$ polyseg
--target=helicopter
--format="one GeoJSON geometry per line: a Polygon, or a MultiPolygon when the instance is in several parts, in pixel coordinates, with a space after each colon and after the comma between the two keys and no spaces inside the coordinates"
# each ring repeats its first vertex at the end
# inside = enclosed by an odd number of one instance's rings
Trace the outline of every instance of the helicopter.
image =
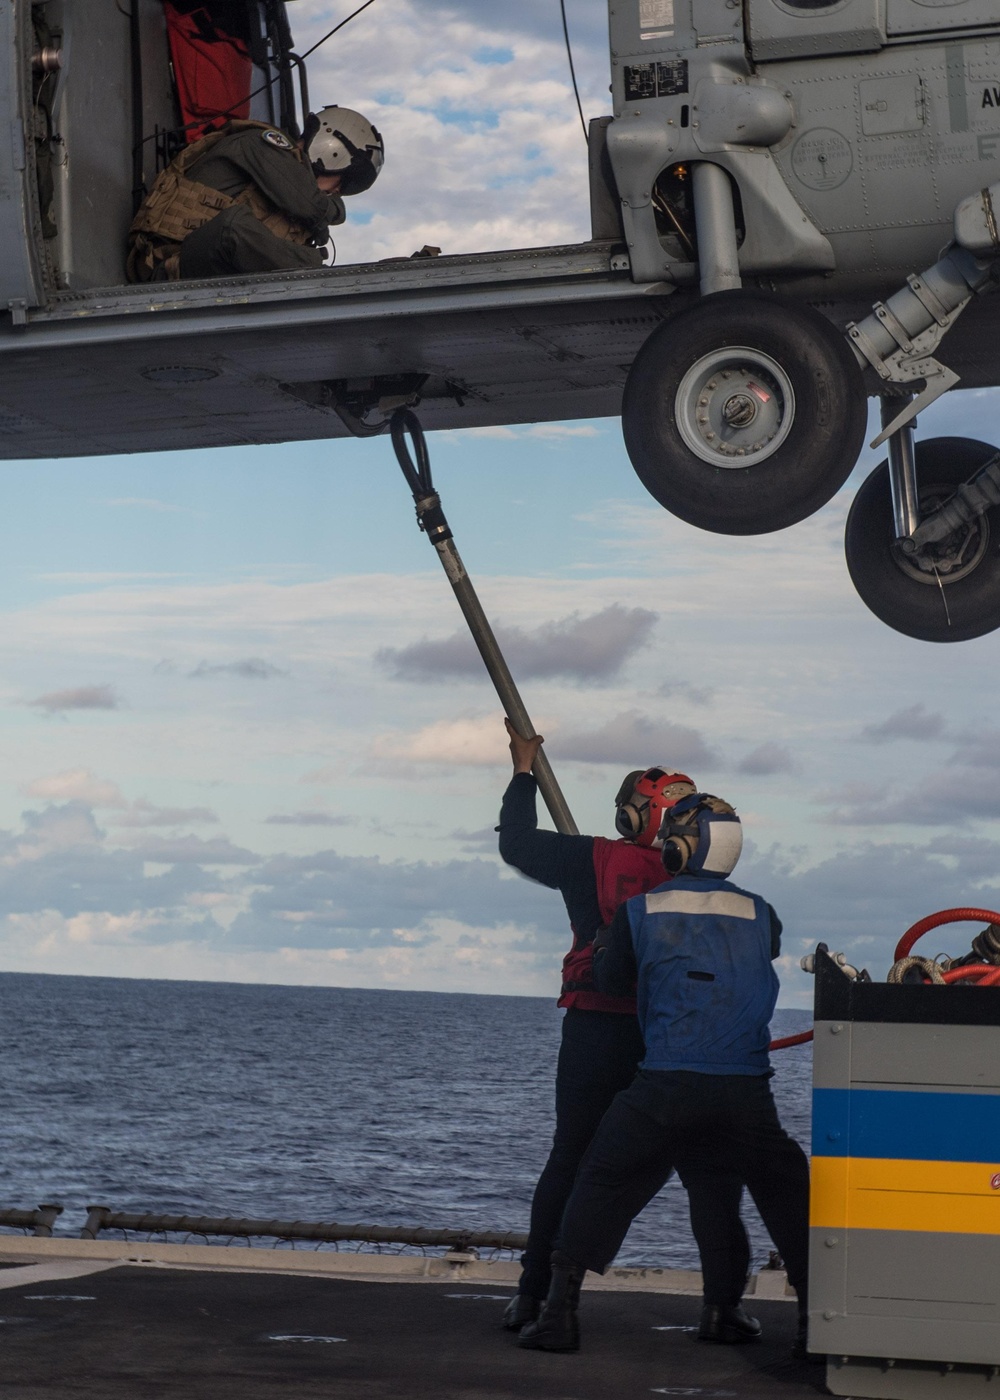
{"type": "Polygon", "coordinates": [[[297,138],[309,109],[308,79],[281,0],[134,0],[129,9],[15,0],[0,11],[0,111],[13,138],[0,146],[0,224],[6,256],[0,270],[0,458],[47,458],[379,434],[403,405],[429,430],[620,414],[626,451],[642,483],[663,507],[701,529],[740,536],[789,528],[818,510],[846,483],[865,442],[869,398],[880,399],[887,457],[858,490],[846,522],[846,562],[861,599],[890,628],[928,642],[964,641],[1000,627],[1000,455],[992,444],[961,438],[915,439],[916,415],[950,388],[1000,385],[990,293],[1000,276],[1000,14],[994,0],[608,0],[612,113],[589,122],[591,239],[566,246],[394,259],[296,272],[126,286],[125,233],[144,192],[186,141],[235,114],[273,123],[297,138]],[[197,43],[227,41],[232,61],[217,92],[197,88],[197,43]]]}

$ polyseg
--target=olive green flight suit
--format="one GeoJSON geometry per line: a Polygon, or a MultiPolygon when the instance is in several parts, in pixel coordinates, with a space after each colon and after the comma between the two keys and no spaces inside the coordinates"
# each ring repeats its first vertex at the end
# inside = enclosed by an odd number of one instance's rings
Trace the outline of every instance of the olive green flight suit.
{"type": "MultiPolygon", "coordinates": [[[[279,210],[312,232],[314,240],[323,246],[328,240],[328,226],[345,222],[343,201],[320,191],[311,170],[298,157],[294,144],[282,133],[270,129],[237,131],[220,141],[186,170],[188,177],[235,199],[251,183],[279,210]]],[[[229,207],[186,237],[180,248],[180,276],[185,279],[267,271],[315,268],[324,265],[321,247],[304,245],[277,237],[243,203],[229,207]]]]}
{"type": "Polygon", "coordinates": [[[128,281],[141,282],[320,267],[330,226],[345,220],[343,201],[320,190],[307,159],[284,132],[262,123],[235,120],[220,131],[212,132],[184,150],[157,177],[130,226],[126,267],[128,281]]]}

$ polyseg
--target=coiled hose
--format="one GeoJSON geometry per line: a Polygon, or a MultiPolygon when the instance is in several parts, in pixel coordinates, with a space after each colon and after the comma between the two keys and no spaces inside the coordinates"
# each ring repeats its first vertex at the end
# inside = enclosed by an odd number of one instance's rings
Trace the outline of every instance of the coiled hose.
{"type": "MultiPolygon", "coordinates": [[[[919,973],[924,984],[947,985],[959,982],[969,982],[978,986],[1000,986],[1000,913],[971,906],[940,911],[916,922],[903,934],[896,947],[893,966],[887,977],[887,983],[902,984],[914,970],[919,973]],[[946,924],[965,921],[986,922],[987,927],[971,941],[973,952],[964,959],[947,960],[943,963],[919,956],[911,956],[911,949],[923,935],[935,928],[946,924]]],[[[812,1030],[772,1041],[768,1050],[780,1050],[811,1041],[814,1035],[812,1030]]]]}
{"type": "Polygon", "coordinates": [[[970,906],[940,911],[916,922],[901,937],[895,951],[895,962],[887,977],[887,982],[899,984],[915,969],[925,982],[949,984],[965,980],[981,986],[1000,985],[1000,915],[994,911],[970,906]],[[987,927],[972,941],[973,952],[962,959],[947,960],[943,963],[910,956],[913,946],[924,934],[941,925],[967,921],[986,921],[987,927]]]}

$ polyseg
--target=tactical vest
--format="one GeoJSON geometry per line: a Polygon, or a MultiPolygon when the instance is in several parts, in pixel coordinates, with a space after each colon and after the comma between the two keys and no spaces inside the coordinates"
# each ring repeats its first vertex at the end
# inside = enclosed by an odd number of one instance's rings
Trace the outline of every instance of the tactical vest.
{"type": "MultiPolygon", "coordinates": [[[[627,841],[593,837],[593,860],[599,910],[603,923],[608,926],[620,905],[633,895],[641,894],[664,882],[666,878],[659,850],[639,846],[627,841]]],[[[593,938],[584,939],[574,931],[574,944],[564,960],[562,990],[558,1005],[583,1010],[596,1010],[635,1014],[636,1004],[633,998],[606,996],[595,989],[592,976],[593,938]]]]}
{"type": "Polygon", "coordinates": [[[771,962],[771,917],[765,900],[724,880],[681,875],[667,885],[629,901],[627,908],[638,969],[638,1015],[646,1046],[644,1070],[679,1071],[726,1075],[767,1075],[769,1026],[780,986],[771,962]]]}
{"type": "MultiPolygon", "coordinates": [[[[264,131],[272,129],[269,124],[246,120],[233,120],[187,147],[158,176],[130,225],[126,271],[129,282],[153,281],[162,266],[168,280],[179,280],[179,246],[188,235],[233,205],[242,204],[279,239],[303,245],[310,241],[313,232],[296,223],[270,202],[252,182],[237,196],[232,197],[188,177],[186,170],[223,139],[241,131],[254,129],[264,131]]],[[[307,163],[303,153],[295,149],[294,154],[303,163],[307,163]]]]}

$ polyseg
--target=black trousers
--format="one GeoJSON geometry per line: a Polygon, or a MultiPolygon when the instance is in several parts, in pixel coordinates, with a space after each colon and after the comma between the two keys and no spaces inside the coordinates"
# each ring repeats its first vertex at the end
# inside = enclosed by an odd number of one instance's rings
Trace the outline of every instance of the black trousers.
{"type": "Polygon", "coordinates": [[[655,1194],[676,1167],[689,1186],[706,1172],[732,1170],[748,1187],[773,1241],[783,1257],[801,1306],[805,1306],[808,1271],[808,1162],[800,1146],[781,1127],[770,1090],[769,1076],[719,1076],[686,1072],[640,1071],[632,1085],[615,1098],[586,1154],[565,1211],[556,1247],[578,1264],[602,1274],[618,1252],[637,1209],[655,1194]]]}
{"type": "Polygon", "coordinates": [[[301,270],[323,266],[321,249],[295,243],[275,237],[244,205],[233,205],[191,233],[180,246],[179,267],[181,279],[200,278],[283,270],[301,270]]]}
{"type": "MultiPolygon", "coordinates": [[[[556,1125],[551,1153],[535,1190],[519,1291],[544,1299],[551,1279],[551,1254],[580,1166],[606,1114],[622,1090],[631,1085],[645,1050],[636,1018],[618,1013],[569,1009],[564,1016],[556,1079],[556,1125]]],[[[704,1162],[681,1175],[689,1194],[692,1229],[701,1254],[706,1302],[732,1304],[741,1297],[750,1265],[749,1243],[739,1214],[743,1183],[736,1173],[720,1169],[716,1162],[704,1162]]],[[[639,1172],[629,1181],[621,1209],[628,1215],[612,1257],[623,1240],[630,1222],[662,1187],[671,1171],[664,1174],[658,1161],[646,1172],[639,1172]]]]}

